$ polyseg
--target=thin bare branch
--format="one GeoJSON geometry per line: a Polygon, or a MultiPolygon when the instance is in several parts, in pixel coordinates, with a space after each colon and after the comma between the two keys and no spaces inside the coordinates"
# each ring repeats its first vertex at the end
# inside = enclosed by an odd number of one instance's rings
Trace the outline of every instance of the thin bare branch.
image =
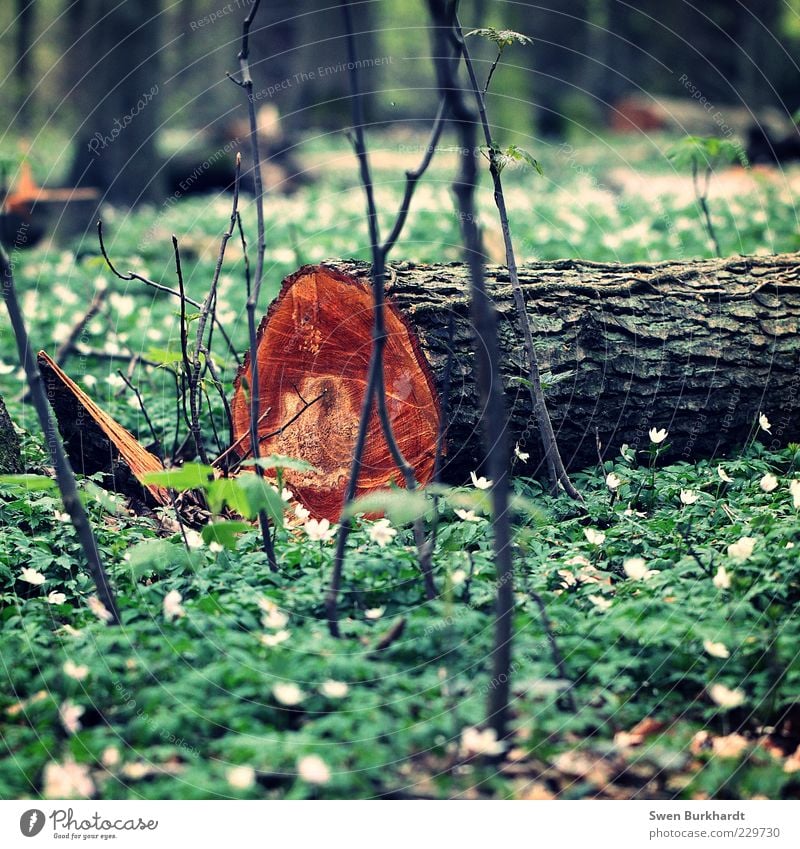
{"type": "MultiPolygon", "coordinates": [[[[260,451],[258,428],[260,401],[258,346],[256,323],[256,314],[263,277],[265,252],[264,197],[257,118],[253,93],[253,83],[249,62],[249,40],[250,30],[260,5],[260,0],[255,0],[243,23],[241,45],[238,56],[240,71],[240,79],[230,78],[245,91],[247,100],[254,188],[257,217],[257,254],[255,274],[252,287],[248,286],[248,295],[246,307],[248,322],[250,378],[250,427],[251,453],[255,460],[259,459],[260,451]]],[[[258,514],[264,550],[271,570],[278,571],[268,514],[263,510],[258,514]]],[[[263,469],[257,464],[254,469],[259,477],[264,477],[263,469]]]]}
{"type": "Polygon", "coordinates": [[[475,192],[477,182],[475,116],[466,103],[457,72],[461,48],[459,41],[455,4],[446,0],[428,0],[433,26],[434,43],[433,48],[439,90],[446,98],[462,151],[460,168],[453,187],[461,222],[464,256],[469,268],[471,283],[471,312],[476,334],[477,378],[484,415],[484,438],[486,449],[486,469],[492,481],[491,494],[493,539],[497,584],[494,645],[492,653],[493,687],[489,689],[488,721],[499,739],[504,739],[508,731],[514,598],[509,501],[509,451],[500,365],[496,309],[487,292],[482,261],[483,252],[481,235],[476,223],[475,192]]]}
{"type": "MultiPolygon", "coordinates": [[[[240,188],[241,154],[237,153],[235,166],[233,199],[228,228],[223,234],[209,291],[200,309],[189,379],[191,406],[194,412],[198,408],[197,397],[201,379],[203,366],[211,373],[215,387],[222,398],[232,439],[232,420],[229,406],[223,389],[215,370],[211,356],[212,334],[216,312],[218,285],[224,261],[227,244],[233,234],[237,219],[240,188]],[[206,328],[210,316],[211,324],[208,342],[204,340],[206,328]]],[[[209,408],[215,439],[219,442],[209,400],[209,408]]]]}
{"type": "MultiPolygon", "coordinates": [[[[180,292],[150,279],[135,272],[121,273],[112,262],[107,252],[104,240],[102,220],[98,220],[97,225],[99,245],[104,261],[111,272],[119,279],[130,282],[135,280],[144,284],[151,288],[177,298],[182,297],[180,292]]],[[[241,360],[235,347],[221,322],[215,318],[215,323],[224,339],[229,350],[237,363],[241,365],[241,360]]],[[[198,309],[202,306],[199,302],[187,296],[185,300],[189,304],[198,309]]]]}
{"type": "Polygon", "coordinates": [[[20,361],[25,371],[31,397],[44,434],[46,443],[56,474],[56,478],[65,509],[69,516],[75,529],[97,590],[97,597],[107,611],[109,624],[120,625],[120,614],[109,578],[104,566],[92,528],[80,498],[75,478],[50,410],[41,375],[32,349],[15,289],[12,265],[4,249],[0,244],[0,269],[2,273],[2,289],[16,341],[20,361]]]}
{"type": "Polygon", "coordinates": [[[477,79],[471,57],[456,15],[453,35],[464,58],[471,86],[477,105],[480,123],[488,150],[490,170],[494,188],[494,197],[500,220],[506,256],[506,261],[519,320],[522,329],[528,375],[529,390],[535,418],[540,434],[545,459],[554,493],[557,494],[559,484],[574,500],[583,501],[582,497],[571,482],[560,454],[541,383],[541,378],[525,301],[520,283],[500,170],[497,163],[493,138],[486,110],[485,98],[477,79]]]}
{"type": "Polygon", "coordinates": [[[79,319],[72,328],[68,336],[58,349],[54,358],[57,365],[63,366],[69,356],[74,349],[79,338],[88,324],[102,308],[108,294],[108,287],[105,285],[97,291],[90,305],[86,311],[79,319]]]}
{"type": "Polygon", "coordinates": [[[153,441],[156,455],[163,464],[164,456],[162,446],[146,407],[142,396],[138,388],[132,382],[128,376],[118,369],[117,373],[123,381],[129,390],[133,392],[137,400],[140,409],[144,417],[153,441]]]}
{"type": "Polygon", "coordinates": [[[385,260],[397,241],[405,225],[410,208],[411,201],[418,182],[427,170],[434,156],[441,134],[446,122],[446,102],[444,98],[440,98],[438,108],[421,163],[416,169],[406,172],[406,183],[404,195],[392,230],[383,244],[381,249],[385,260]]]}
{"type": "Polygon", "coordinates": [[[190,429],[197,453],[202,463],[207,465],[209,461],[203,439],[199,419],[200,406],[199,402],[198,381],[194,380],[194,376],[188,348],[188,326],[186,312],[186,295],[179,246],[177,238],[173,233],[172,240],[180,300],[180,343],[184,374],[183,385],[188,388],[190,429]]]}
{"type": "MultiPolygon", "coordinates": [[[[403,455],[395,437],[387,409],[383,357],[386,338],[384,309],[385,301],[384,293],[386,258],[399,237],[405,223],[416,184],[430,164],[442,129],[446,103],[441,100],[431,135],[431,140],[417,169],[406,174],[406,189],[396,222],[386,242],[381,245],[377,210],[364,130],[363,96],[360,86],[359,69],[351,4],[348,0],[340,0],[346,30],[351,97],[352,124],[351,139],[358,162],[360,179],[365,196],[372,261],[371,273],[373,296],[373,341],[357,436],[352,457],[350,471],[336,543],[331,580],[325,600],[329,631],[335,638],[340,635],[338,621],[338,599],[347,540],[352,526],[347,510],[355,496],[373,403],[376,407],[383,434],[393,460],[403,476],[406,487],[410,491],[416,488],[415,471],[403,455]]],[[[414,522],[414,534],[426,595],[430,600],[437,596],[432,572],[430,547],[426,545],[422,518],[414,522]]]]}

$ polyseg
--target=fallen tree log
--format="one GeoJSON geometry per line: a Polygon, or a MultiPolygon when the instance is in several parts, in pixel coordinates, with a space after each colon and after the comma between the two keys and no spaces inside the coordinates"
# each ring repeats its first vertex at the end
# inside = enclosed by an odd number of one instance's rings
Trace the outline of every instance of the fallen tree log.
{"type": "MultiPolygon", "coordinates": [[[[800,255],[657,264],[618,265],[567,260],[522,265],[520,275],[556,435],[565,462],[571,470],[597,463],[596,432],[605,457],[616,456],[624,443],[638,450],[647,447],[650,427],[668,429],[671,460],[713,457],[746,442],[761,411],[772,421],[772,433],[766,440],[775,447],[800,439],[800,351],[797,336],[800,317],[800,255]]],[[[371,301],[366,263],[343,262],[305,268],[288,278],[259,330],[261,452],[286,454],[312,461],[320,473],[288,473],[287,480],[316,514],[337,518],[348,470],[370,349],[371,301]]],[[[418,265],[406,263],[391,266],[386,376],[390,413],[401,447],[424,484],[432,473],[439,416],[438,392],[444,387],[449,356],[448,325],[452,314],[454,323],[443,476],[462,483],[481,462],[481,409],[475,384],[473,331],[469,318],[467,267],[460,264],[418,265]]],[[[501,267],[487,268],[487,283],[499,313],[504,379],[511,438],[531,457],[516,470],[531,474],[541,467],[541,452],[525,379],[522,339],[507,271],[501,267]]],[[[390,480],[402,485],[373,413],[361,493],[390,480]]],[[[239,372],[232,404],[236,452],[240,458],[248,456],[248,361],[239,372]]]]}
{"type": "Polygon", "coordinates": [[[20,447],[20,442],[4,403],[2,396],[0,396],[0,474],[14,474],[22,471],[20,447]]]}

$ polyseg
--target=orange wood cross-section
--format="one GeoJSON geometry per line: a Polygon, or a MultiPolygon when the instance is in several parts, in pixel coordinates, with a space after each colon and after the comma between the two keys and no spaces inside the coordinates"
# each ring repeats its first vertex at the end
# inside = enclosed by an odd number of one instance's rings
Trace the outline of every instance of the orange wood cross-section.
{"type": "MultiPolygon", "coordinates": [[[[339,518],[355,444],[372,345],[373,297],[368,283],[334,269],[321,266],[306,266],[287,279],[259,329],[257,352],[259,387],[258,429],[261,455],[280,454],[304,460],[316,467],[314,472],[286,472],[286,482],[301,503],[317,518],[339,518]]],[[[391,301],[386,303],[385,383],[389,416],[398,445],[422,485],[432,478],[440,416],[439,404],[433,376],[414,333],[391,301]]],[[[357,497],[393,483],[403,486],[402,477],[391,456],[373,404],[357,493],[357,497]]],[[[237,375],[232,406],[234,441],[240,459],[250,456],[250,369],[248,357],[237,375]]]]}

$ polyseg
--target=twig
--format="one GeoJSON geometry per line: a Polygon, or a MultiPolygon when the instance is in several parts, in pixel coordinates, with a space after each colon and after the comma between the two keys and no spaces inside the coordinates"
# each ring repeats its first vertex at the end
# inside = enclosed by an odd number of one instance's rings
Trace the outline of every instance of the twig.
{"type": "MultiPolygon", "coordinates": [[[[74,350],[83,357],[101,360],[122,360],[126,358],[118,353],[113,353],[88,347],[83,345],[76,345],[74,350]]],[[[154,367],[160,366],[162,364],[135,355],[130,357],[130,361],[135,361],[136,364],[154,367]]]]}
{"type": "Polygon", "coordinates": [[[403,617],[399,617],[379,640],[371,651],[368,656],[374,658],[387,649],[402,636],[406,625],[406,619],[403,617]]]}
{"type": "Polygon", "coordinates": [[[55,355],[54,360],[58,366],[63,366],[72,351],[87,325],[101,309],[106,298],[109,290],[107,286],[103,286],[95,295],[89,307],[72,328],[67,338],[58,349],[55,355]]]}
{"type": "Polygon", "coordinates": [[[498,210],[503,236],[507,265],[516,307],[522,329],[528,372],[529,389],[535,417],[539,430],[551,483],[557,495],[559,483],[570,497],[578,501],[584,500],[569,479],[560,454],[541,384],[541,378],[523,292],[520,283],[500,171],[496,159],[491,129],[486,110],[485,99],[478,82],[468,48],[462,34],[460,24],[455,14],[454,37],[464,58],[470,82],[478,109],[480,123],[488,150],[490,170],[494,188],[494,199],[498,210]]]}
{"type": "MultiPolygon", "coordinates": [[[[323,390],[321,393],[310,401],[306,401],[301,397],[303,404],[302,408],[299,410],[283,424],[275,430],[259,436],[259,443],[273,438],[282,434],[307,411],[306,410],[322,399],[327,394],[327,390],[323,390]]],[[[230,453],[234,452],[244,441],[250,434],[244,434],[236,440],[215,460],[215,464],[217,464],[230,453]]],[[[259,425],[268,415],[272,408],[267,408],[258,421],[259,425]]],[[[233,471],[241,465],[241,461],[237,461],[228,468],[228,472],[233,471]]]]}
{"type": "Polygon", "coordinates": [[[707,200],[710,182],[711,168],[707,166],[705,173],[705,184],[703,190],[700,189],[698,177],[698,167],[697,162],[692,160],[692,171],[694,191],[704,217],[707,232],[714,245],[716,256],[722,259],[722,253],[715,229],[713,225],[707,200]]]}
{"type": "Polygon", "coordinates": [[[201,390],[206,400],[209,415],[209,419],[217,449],[217,454],[221,454],[224,450],[216,424],[213,407],[209,393],[204,384],[201,384],[201,390]]]}
{"type": "Polygon", "coordinates": [[[241,215],[237,212],[237,226],[240,237],[243,255],[245,273],[246,289],[248,300],[251,292],[251,269],[247,247],[247,243],[241,219],[241,215]]]}
{"type": "Polygon", "coordinates": [[[604,461],[602,455],[602,446],[599,433],[599,429],[595,426],[595,442],[600,474],[604,475],[605,468],[604,467],[604,461]]]}
{"type": "Polygon", "coordinates": [[[180,341],[185,383],[188,388],[189,400],[189,412],[190,428],[195,445],[196,451],[202,463],[208,465],[209,460],[206,452],[199,421],[199,398],[197,382],[193,378],[192,364],[189,357],[188,344],[188,327],[186,313],[186,297],[179,246],[177,238],[173,233],[172,240],[180,297],[180,341]]]}
{"type": "MultiPolygon", "coordinates": [[[[213,465],[225,470],[229,471],[239,465],[239,459],[235,464],[226,469],[224,462],[230,454],[235,453],[238,448],[250,437],[250,431],[248,427],[248,430],[230,444],[228,448],[214,460],[213,465]]],[[[267,407],[256,422],[259,427],[263,420],[268,416],[272,409],[271,407],[267,407]]]]}
{"type": "Polygon", "coordinates": [[[499,48],[494,60],[491,65],[483,88],[481,93],[484,98],[487,94],[491,83],[491,81],[501,59],[503,51],[502,47],[499,48]]]}
{"type": "MultiPolygon", "coordinates": [[[[97,225],[99,245],[104,261],[111,272],[119,279],[126,281],[139,281],[156,290],[178,298],[182,297],[180,292],[150,279],[135,272],[121,273],[113,264],[107,252],[104,241],[102,220],[98,220],[97,225]]],[[[235,347],[221,322],[215,317],[214,321],[224,339],[229,350],[238,365],[242,364],[241,359],[235,347]]],[[[186,295],[185,302],[198,309],[203,305],[186,295]]]]}
{"type": "Polygon", "coordinates": [[[441,96],[434,121],[421,163],[417,168],[406,172],[406,183],[404,196],[401,203],[394,226],[381,247],[385,260],[395,244],[404,227],[410,208],[410,204],[417,184],[428,168],[434,155],[446,121],[446,100],[441,96]]]}
{"type": "Polygon", "coordinates": [[[178,455],[178,444],[180,432],[181,418],[181,394],[179,378],[177,369],[168,369],[174,378],[176,388],[175,392],[176,404],[176,413],[175,430],[173,438],[173,443],[170,458],[171,464],[174,464],[178,455]]]}
{"type": "Polygon", "coordinates": [[[564,661],[544,602],[540,594],[529,587],[528,592],[538,609],[540,621],[546,636],[555,668],[559,679],[568,682],[568,686],[561,695],[565,707],[572,712],[576,711],[576,706],[572,692],[574,684],[567,675],[564,661]]]}
{"type": "MultiPolygon", "coordinates": [[[[393,460],[403,476],[406,487],[410,492],[416,488],[414,469],[406,460],[395,438],[387,408],[383,357],[386,340],[384,305],[385,266],[387,257],[398,238],[406,221],[416,184],[427,169],[433,157],[442,128],[446,107],[442,97],[434,123],[429,144],[417,169],[406,173],[406,188],[395,224],[385,243],[381,244],[377,211],[367,149],[364,134],[363,95],[360,86],[356,45],[350,0],[340,0],[346,30],[351,96],[352,124],[352,142],[359,166],[359,173],[366,200],[372,261],[373,317],[372,348],[368,368],[365,395],[362,404],[358,430],[337,538],[331,581],[325,601],[329,630],[334,637],[339,637],[338,616],[338,598],[346,545],[352,525],[347,509],[354,499],[361,468],[367,429],[372,408],[375,403],[383,434],[393,460]]],[[[414,536],[427,599],[436,598],[436,589],[432,574],[431,553],[426,545],[422,518],[414,521],[414,536]]]]}
{"type": "MultiPolygon", "coordinates": [[[[63,366],[69,356],[77,347],[77,341],[82,334],[89,321],[100,311],[108,293],[108,287],[99,289],[86,312],[81,316],[72,328],[67,338],[57,349],[54,359],[57,365],[63,366]]],[[[21,397],[22,402],[29,403],[31,399],[29,392],[25,391],[21,397]]]]}
{"type": "MultiPolygon", "coordinates": [[[[257,420],[259,415],[260,397],[258,351],[256,324],[256,313],[263,276],[265,252],[264,197],[258,134],[258,126],[253,93],[253,83],[249,62],[249,36],[251,26],[260,6],[260,0],[255,0],[243,23],[241,45],[238,56],[240,71],[239,81],[229,75],[230,79],[245,90],[248,108],[254,189],[257,217],[257,254],[255,274],[252,289],[248,286],[248,296],[246,306],[248,321],[250,356],[250,424],[251,452],[254,460],[258,460],[260,455],[257,420]]],[[[263,509],[259,515],[263,546],[270,568],[274,573],[278,568],[270,528],[269,516],[263,509]]],[[[265,471],[256,463],[255,472],[262,479],[265,471]]]]}
{"type": "Polygon", "coordinates": [[[199,350],[205,359],[205,365],[208,371],[212,381],[222,401],[225,413],[229,431],[229,442],[233,440],[233,420],[229,402],[226,395],[224,387],[220,379],[212,358],[210,351],[205,347],[201,346],[199,350]]]}
{"type": "Polygon", "coordinates": [[[134,393],[151,434],[158,459],[163,463],[164,459],[163,451],[160,440],[156,432],[151,419],[148,413],[140,391],[122,371],[118,369],[117,372],[120,377],[128,388],[134,393]]]}
{"type": "MultiPolygon", "coordinates": [[[[233,198],[229,225],[222,237],[209,292],[202,305],[199,316],[190,377],[190,393],[196,395],[201,378],[201,354],[204,355],[205,365],[212,375],[215,385],[223,400],[232,440],[232,420],[229,406],[220,382],[214,372],[214,367],[211,361],[211,332],[207,346],[204,342],[205,331],[210,314],[212,331],[216,310],[218,284],[225,256],[227,244],[233,234],[237,218],[240,186],[241,154],[237,152],[235,165],[233,198]]],[[[213,413],[211,413],[212,424],[218,444],[219,439],[216,433],[216,427],[213,421],[213,413]]]]}
{"type": "Polygon", "coordinates": [[[15,290],[12,267],[4,248],[0,244],[0,266],[2,270],[2,289],[15,337],[20,361],[25,371],[31,397],[41,425],[56,474],[56,478],[65,509],[69,516],[75,529],[97,590],[97,597],[108,613],[108,624],[120,625],[120,615],[109,578],[104,567],[92,528],[79,496],[75,477],[51,414],[41,376],[29,339],[15,290]]]}
{"type": "MultiPolygon", "coordinates": [[[[441,472],[441,466],[449,423],[449,400],[454,354],[453,344],[455,325],[454,313],[451,311],[449,316],[447,340],[448,352],[442,382],[440,421],[437,436],[432,482],[434,485],[439,483],[441,472]]],[[[433,514],[430,533],[426,543],[432,555],[435,546],[440,518],[439,507],[439,495],[434,492],[433,501],[433,514]]]]}
{"type": "MultiPolygon", "coordinates": [[[[134,392],[151,433],[158,458],[163,464],[164,458],[162,447],[146,408],[142,397],[137,387],[132,384],[130,377],[125,375],[120,369],[116,371],[129,389],[134,392]]],[[[182,537],[187,550],[190,548],[186,531],[182,517],[176,501],[175,495],[173,490],[167,489],[168,496],[182,537]]]]}
{"type": "Polygon", "coordinates": [[[508,473],[509,451],[500,367],[496,310],[487,292],[482,261],[482,240],[476,221],[474,197],[477,182],[475,116],[466,104],[457,73],[457,65],[461,51],[455,4],[446,0],[427,0],[433,24],[433,50],[439,90],[446,98],[462,151],[460,168],[453,187],[460,218],[465,259],[469,268],[471,284],[471,312],[476,334],[477,379],[484,416],[484,437],[486,449],[486,468],[493,483],[491,490],[493,541],[497,581],[494,646],[492,653],[493,678],[498,684],[489,690],[488,721],[499,739],[505,739],[508,729],[514,596],[508,473]]]}
{"type": "Polygon", "coordinates": [[[469,570],[464,585],[464,591],[463,598],[464,602],[467,606],[471,606],[471,587],[475,569],[475,560],[472,551],[468,551],[466,552],[469,563],[469,570]]]}

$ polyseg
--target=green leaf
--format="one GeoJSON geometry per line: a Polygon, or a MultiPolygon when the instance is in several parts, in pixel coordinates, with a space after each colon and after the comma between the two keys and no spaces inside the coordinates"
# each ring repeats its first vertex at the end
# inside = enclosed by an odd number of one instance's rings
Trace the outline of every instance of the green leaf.
{"type": "Polygon", "coordinates": [[[0,486],[7,486],[11,488],[18,488],[30,491],[45,491],[54,489],[57,485],[55,480],[44,475],[28,474],[9,474],[7,475],[0,475],[0,486]]]}
{"type": "Polygon", "coordinates": [[[314,472],[318,471],[313,465],[303,460],[282,455],[276,454],[254,460],[252,458],[242,462],[241,466],[260,466],[263,470],[284,469],[301,472],[314,472]]]}
{"type": "MultiPolygon", "coordinates": [[[[453,509],[471,510],[486,516],[491,515],[492,509],[491,490],[456,488],[437,486],[427,488],[431,492],[436,492],[440,499],[453,509]]],[[[532,499],[523,495],[511,493],[509,497],[509,506],[515,512],[526,516],[538,523],[544,523],[546,519],[546,512],[532,499]]]]}
{"type": "Polygon", "coordinates": [[[504,29],[500,30],[494,27],[487,27],[473,30],[465,34],[468,37],[477,36],[488,40],[496,45],[501,52],[506,47],[516,43],[526,46],[534,43],[530,37],[518,32],[508,29],[504,29]]]}
{"type": "Polygon", "coordinates": [[[667,151],[667,156],[669,160],[679,167],[689,166],[714,168],[719,165],[739,161],[744,167],[747,163],[747,157],[740,144],[731,140],[713,136],[704,137],[688,135],[671,146],[667,151]]]}
{"type": "Polygon", "coordinates": [[[146,357],[150,360],[161,366],[178,364],[183,362],[182,352],[158,348],[152,348],[148,350],[146,357]]]}
{"type": "Polygon", "coordinates": [[[487,516],[491,511],[491,490],[456,488],[438,486],[433,489],[442,501],[452,508],[476,511],[487,516]]]}
{"type": "Polygon", "coordinates": [[[193,558],[183,545],[175,544],[161,539],[144,542],[136,545],[130,550],[128,561],[135,580],[153,574],[162,574],[175,568],[191,565],[193,558]]]}
{"type": "Polygon", "coordinates": [[[536,170],[541,176],[544,172],[539,162],[529,153],[516,145],[511,145],[504,149],[493,146],[492,147],[484,145],[479,148],[481,152],[501,174],[507,165],[516,162],[524,162],[536,170]]]}
{"type": "Polygon", "coordinates": [[[255,474],[243,474],[236,478],[223,478],[215,481],[208,488],[209,505],[213,511],[218,512],[226,505],[236,513],[250,519],[255,519],[262,510],[266,510],[273,522],[283,523],[283,502],[280,495],[271,485],[255,474]]]}
{"type": "Polygon", "coordinates": [[[221,478],[214,481],[207,489],[207,496],[210,509],[216,513],[221,512],[226,506],[237,514],[246,516],[250,518],[248,501],[244,493],[237,484],[237,478],[221,478]]]}
{"type": "Polygon", "coordinates": [[[202,530],[201,535],[203,540],[207,545],[212,542],[216,542],[231,550],[236,550],[238,535],[253,530],[253,526],[246,522],[230,520],[232,521],[222,521],[206,525],[202,530]]]}
{"type": "Polygon", "coordinates": [[[142,476],[142,481],[147,484],[153,484],[180,491],[184,491],[196,489],[208,489],[213,482],[214,472],[212,467],[197,463],[187,462],[183,466],[158,472],[151,472],[142,476]]]}
{"type": "Polygon", "coordinates": [[[347,509],[344,515],[349,518],[359,513],[383,513],[394,525],[406,525],[424,516],[431,506],[425,491],[418,490],[410,491],[399,489],[388,489],[371,493],[355,500],[347,509]]]}
{"type": "Polygon", "coordinates": [[[526,163],[536,170],[539,175],[543,175],[543,170],[540,164],[530,153],[516,145],[511,145],[505,149],[504,154],[507,158],[513,161],[521,161],[526,163]]]}
{"type": "Polygon", "coordinates": [[[82,484],[81,500],[86,505],[91,504],[93,502],[99,503],[106,512],[112,515],[123,516],[128,516],[129,514],[111,494],[93,481],[89,480],[85,480],[82,484]]]}

